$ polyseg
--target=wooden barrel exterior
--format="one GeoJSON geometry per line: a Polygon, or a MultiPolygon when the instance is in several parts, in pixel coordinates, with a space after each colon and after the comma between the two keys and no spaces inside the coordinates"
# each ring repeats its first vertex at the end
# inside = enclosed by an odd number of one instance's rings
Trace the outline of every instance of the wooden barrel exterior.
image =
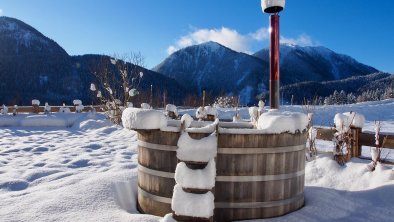
{"type": "Polygon", "coordinates": [[[215,221],[226,221],[265,218],[280,216],[298,209],[302,207],[304,203],[304,186],[305,154],[306,134],[284,134],[247,134],[243,135],[237,134],[220,134],[218,140],[218,153],[216,165],[217,171],[217,175],[215,187],[215,221]]]}
{"type": "MultiPolygon", "coordinates": [[[[218,153],[216,162],[217,174],[215,189],[215,210],[214,217],[215,221],[226,221],[264,218],[280,216],[298,209],[304,205],[304,186],[305,152],[306,134],[288,134],[219,134],[218,141],[218,153]]],[[[175,183],[174,174],[177,163],[176,152],[180,132],[165,132],[158,130],[138,131],[138,149],[139,153],[138,160],[139,164],[138,177],[138,207],[142,212],[159,216],[171,213],[171,199],[175,183]]],[[[191,138],[198,139],[208,135],[192,133],[191,138]]]]}
{"type": "Polygon", "coordinates": [[[174,174],[177,163],[177,159],[176,154],[177,144],[180,134],[177,132],[165,132],[158,130],[149,130],[145,131],[138,131],[138,202],[138,206],[141,211],[145,213],[159,216],[163,216],[168,213],[172,212],[171,207],[171,200],[175,183],[174,174]]]}

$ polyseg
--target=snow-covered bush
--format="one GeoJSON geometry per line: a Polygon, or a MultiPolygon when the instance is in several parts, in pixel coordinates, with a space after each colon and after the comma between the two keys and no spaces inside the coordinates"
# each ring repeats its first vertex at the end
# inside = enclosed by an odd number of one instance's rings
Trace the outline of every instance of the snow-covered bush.
{"type": "Polygon", "coordinates": [[[372,147],[371,150],[371,157],[372,161],[371,163],[367,165],[367,169],[371,171],[374,171],[376,167],[382,160],[381,158],[382,148],[384,145],[386,141],[387,137],[385,137],[382,144],[380,142],[380,134],[381,126],[380,121],[375,121],[375,147],[372,147]]]}
{"type": "Polygon", "coordinates": [[[123,110],[127,107],[130,107],[129,103],[132,97],[137,96],[139,93],[137,89],[144,74],[144,70],[143,66],[144,60],[140,53],[131,53],[130,56],[125,56],[119,59],[115,55],[114,58],[104,56],[100,57],[100,61],[90,67],[91,71],[95,76],[97,80],[97,84],[91,83],[90,86],[90,90],[95,93],[101,105],[101,107],[109,119],[116,124],[120,124],[123,110]]]}

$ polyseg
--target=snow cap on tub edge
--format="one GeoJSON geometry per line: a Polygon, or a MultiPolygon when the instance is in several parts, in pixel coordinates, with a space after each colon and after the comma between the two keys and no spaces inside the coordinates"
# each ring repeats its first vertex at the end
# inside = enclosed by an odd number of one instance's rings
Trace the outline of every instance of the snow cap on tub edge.
{"type": "Polygon", "coordinates": [[[160,111],[149,109],[131,108],[127,108],[123,111],[122,116],[122,123],[125,128],[130,129],[142,129],[140,130],[148,129],[146,130],[155,129],[159,129],[167,125],[167,121],[164,114],[160,111]]]}
{"type": "Polygon", "coordinates": [[[307,128],[308,122],[308,118],[306,114],[295,112],[289,112],[287,111],[283,112],[276,110],[271,110],[268,112],[264,113],[259,117],[258,122],[257,129],[266,131],[264,133],[278,134],[287,132],[291,133],[295,133],[298,131],[302,132],[307,128]]]}

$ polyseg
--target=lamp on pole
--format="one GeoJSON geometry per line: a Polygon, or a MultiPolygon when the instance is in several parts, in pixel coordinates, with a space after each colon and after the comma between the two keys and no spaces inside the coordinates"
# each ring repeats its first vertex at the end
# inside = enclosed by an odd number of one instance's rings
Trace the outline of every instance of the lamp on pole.
{"type": "Polygon", "coordinates": [[[280,96],[279,92],[280,84],[280,75],[279,52],[279,12],[283,10],[285,6],[285,0],[261,0],[261,4],[263,12],[270,14],[269,24],[270,24],[269,28],[270,38],[270,50],[269,57],[270,63],[269,61],[270,67],[270,109],[279,109],[280,102],[279,101],[280,96]]]}

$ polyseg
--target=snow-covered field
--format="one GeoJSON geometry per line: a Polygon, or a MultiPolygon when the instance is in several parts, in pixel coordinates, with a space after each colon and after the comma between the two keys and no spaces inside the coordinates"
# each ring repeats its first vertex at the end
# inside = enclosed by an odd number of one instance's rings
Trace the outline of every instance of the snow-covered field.
{"type": "MultiPolygon", "coordinates": [[[[136,133],[111,124],[100,114],[85,114],[75,114],[72,127],[55,126],[49,127],[14,126],[10,127],[0,127],[0,221],[159,221],[160,217],[139,214],[136,208],[137,186],[137,141],[136,133]]],[[[366,171],[366,166],[370,161],[355,159],[341,167],[327,154],[321,153],[317,159],[307,163],[306,168],[305,207],[298,211],[282,217],[256,221],[394,221],[394,172],[391,166],[380,165],[375,172],[366,171]]],[[[361,112],[366,118],[366,130],[373,130],[373,120],[383,120],[382,132],[394,132],[394,100],[380,102],[375,102],[344,106],[315,107],[315,124],[328,126],[332,124],[335,113],[351,111],[361,112]]],[[[332,142],[317,141],[320,150],[331,150],[332,142]]],[[[231,119],[234,110],[220,110],[220,117],[231,119]]],[[[301,105],[293,107],[282,107],[286,110],[303,111],[301,105]]],[[[248,119],[248,111],[242,108],[241,113],[242,118],[248,119]]],[[[195,110],[183,110],[179,113],[189,113],[194,115],[195,110]]],[[[0,121],[13,116],[1,116],[0,121]]]]}

